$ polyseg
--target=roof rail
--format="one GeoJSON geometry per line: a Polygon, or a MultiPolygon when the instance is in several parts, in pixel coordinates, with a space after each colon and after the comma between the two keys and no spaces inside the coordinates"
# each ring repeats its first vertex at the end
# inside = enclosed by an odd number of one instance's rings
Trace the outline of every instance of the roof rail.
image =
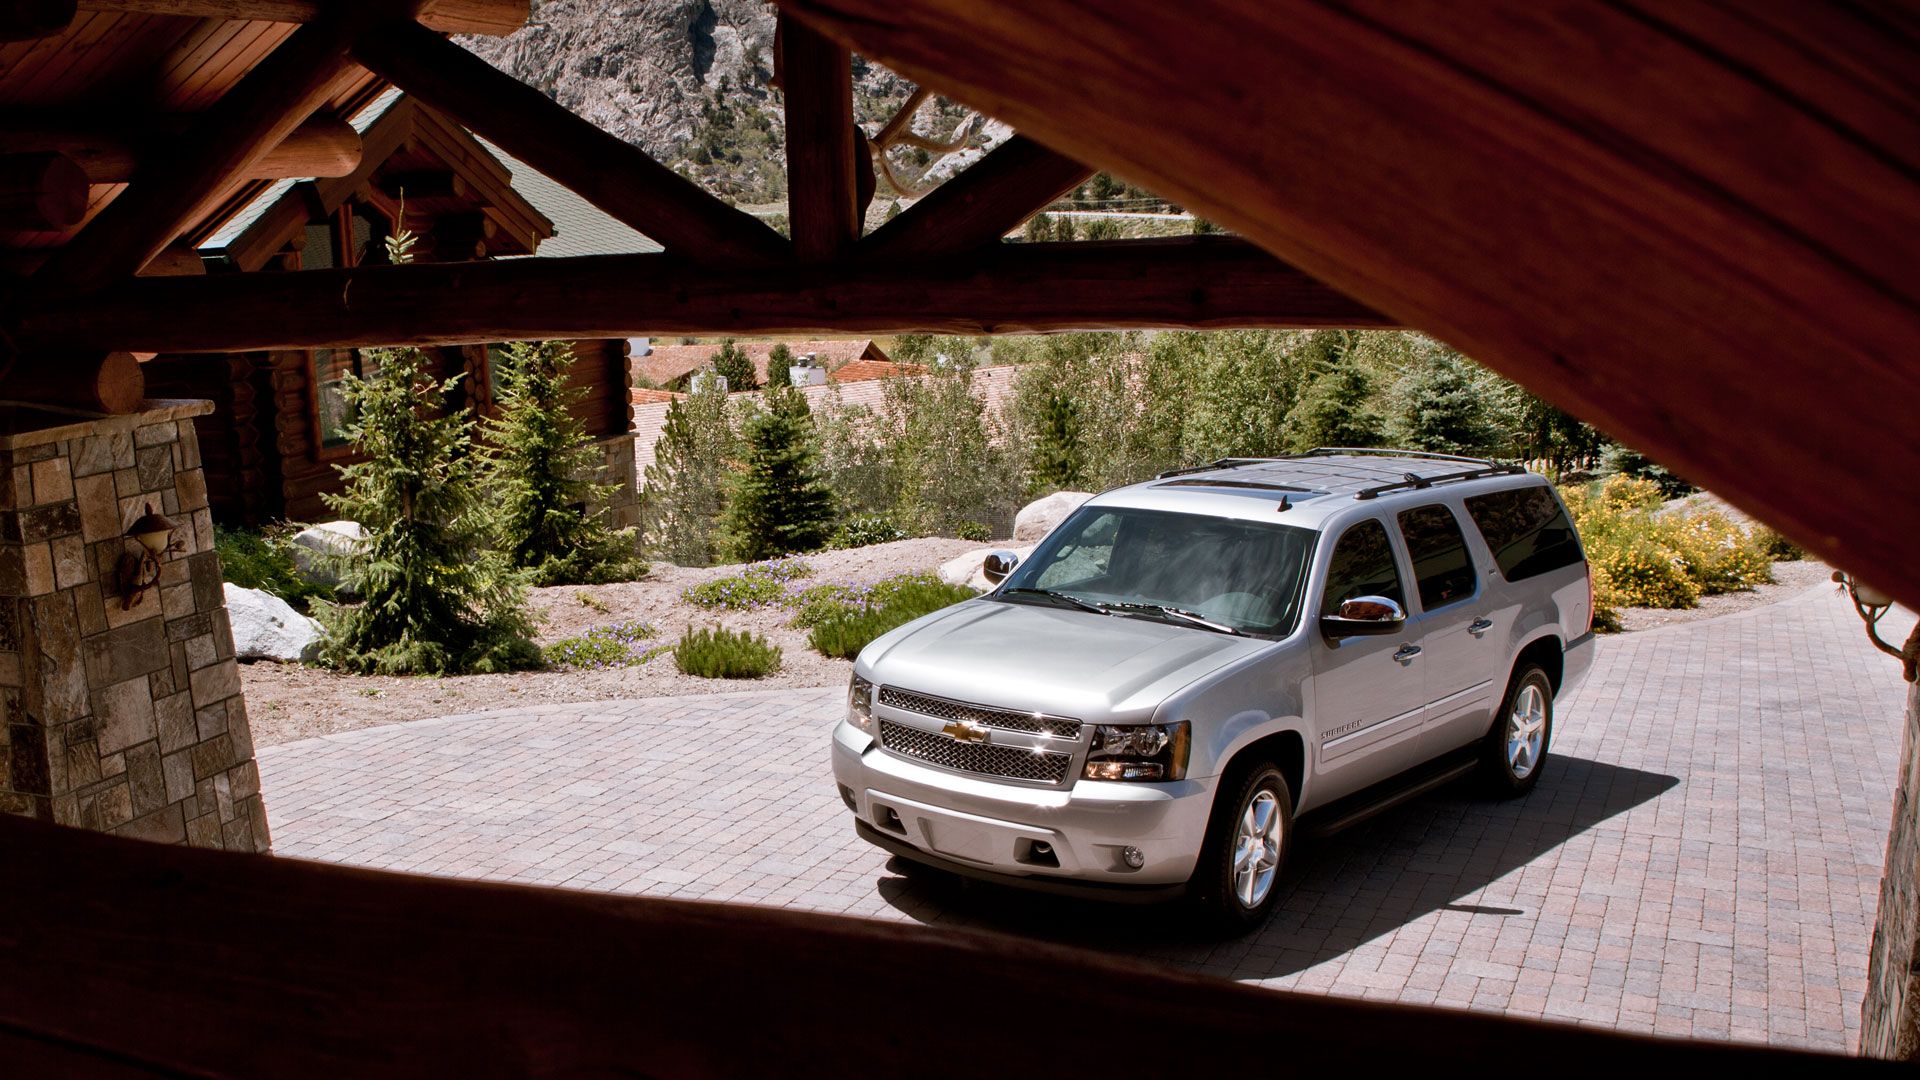
{"type": "Polygon", "coordinates": [[[1517,465],[1505,465],[1489,462],[1485,467],[1453,473],[1423,477],[1409,472],[1401,481],[1358,490],[1355,494],[1356,500],[1369,500],[1389,492],[1405,489],[1425,489],[1440,483],[1464,481],[1492,476],[1522,474],[1527,470],[1517,465]]]}
{"type": "Polygon", "coordinates": [[[1286,460],[1285,458],[1266,458],[1231,457],[1218,459],[1212,463],[1172,469],[1157,474],[1155,479],[1163,479],[1220,469],[1234,468],[1246,465],[1286,460]]]}
{"type": "Polygon", "coordinates": [[[1333,447],[1317,447],[1312,450],[1289,456],[1293,458],[1305,458],[1340,455],[1379,456],[1468,463],[1491,467],[1501,464],[1491,459],[1441,453],[1383,448],[1333,447]]]}

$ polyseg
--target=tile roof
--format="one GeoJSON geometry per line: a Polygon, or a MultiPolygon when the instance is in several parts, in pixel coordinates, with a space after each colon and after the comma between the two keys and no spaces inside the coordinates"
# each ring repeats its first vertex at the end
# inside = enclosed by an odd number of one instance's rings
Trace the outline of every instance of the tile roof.
{"type": "MultiPolygon", "coordinates": [[[[633,358],[635,372],[657,385],[667,385],[710,365],[711,358],[721,347],[717,344],[655,346],[647,356],[633,358]]],[[[790,341],[785,343],[796,359],[810,353],[831,371],[843,365],[862,360],[891,363],[870,339],[790,341]]],[[[754,363],[757,380],[764,384],[766,380],[769,354],[777,341],[744,341],[735,343],[754,363]]]]}
{"type": "Polygon", "coordinates": [[[874,380],[903,375],[921,375],[927,373],[923,365],[905,364],[888,361],[857,359],[848,362],[830,371],[829,378],[835,382],[844,383],[874,380]]]}
{"type": "Polygon", "coordinates": [[[636,405],[660,403],[668,403],[686,396],[682,393],[656,389],[634,387],[629,390],[631,403],[636,405]]]}

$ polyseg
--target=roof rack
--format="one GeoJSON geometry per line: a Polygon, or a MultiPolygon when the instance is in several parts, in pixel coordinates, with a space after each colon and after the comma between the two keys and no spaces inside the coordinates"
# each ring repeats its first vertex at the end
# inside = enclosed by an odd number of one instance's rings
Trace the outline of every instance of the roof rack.
{"type": "Polygon", "coordinates": [[[1488,462],[1484,467],[1453,473],[1429,476],[1407,473],[1401,481],[1358,490],[1355,494],[1356,500],[1370,500],[1388,492],[1405,489],[1425,489],[1441,483],[1462,481],[1500,475],[1512,475],[1526,472],[1521,466],[1488,462]]]}
{"type": "Polygon", "coordinates": [[[1277,458],[1229,457],[1218,459],[1212,463],[1178,468],[1164,471],[1156,475],[1155,479],[1164,479],[1219,469],[1232,468],[1246,465],[1273,462],[1286,459],[1277,458]]]}
{"type": "Polygon", "coordinates": [[[1309,451],[1289,456],[1289,458],[1305,458],[1340,455],[1376,456],[1470,463],[1492,468],[1500,463],[1490,459],[1440,453],[1382,448],[1339,447],[1317,447],[1309,451]]]}

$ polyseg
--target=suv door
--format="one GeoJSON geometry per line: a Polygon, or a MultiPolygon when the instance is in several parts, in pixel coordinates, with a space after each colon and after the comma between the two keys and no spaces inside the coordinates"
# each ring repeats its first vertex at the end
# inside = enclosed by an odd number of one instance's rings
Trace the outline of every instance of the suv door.
{"type": "Polygon", "coordinates": [[[1486,588],[1474,568],[1473,557],[1456,513],[1447,504],[1435,503],[1400,511],[1395,517],[1412,566],[1419,613],[1411,617],[1421,638],[1426,706],[1420,757],[1433,758],[1480,738],[1489,728],[1504,637],[1489,633],[1495,625],[1486,588]]]}
{"type": "MultiPolygon", "coordinates": [[[[1411,619],[1402,634],[1352,637],[1330,642],[1321,634],[1313,645],[1313,719],[1317,736],[1313,802],[1318,805],[1350,793],[1416,764],[1425,696],[1418,633],[1411,619]]],[[[1370,518],[1348,525],[1331,551],[1317,615],[1335,614],[1343,601],[1367,595],[1385,596],[1406,608],[1407,599],[1398,555],[1383,522],[1370,518]]]]}

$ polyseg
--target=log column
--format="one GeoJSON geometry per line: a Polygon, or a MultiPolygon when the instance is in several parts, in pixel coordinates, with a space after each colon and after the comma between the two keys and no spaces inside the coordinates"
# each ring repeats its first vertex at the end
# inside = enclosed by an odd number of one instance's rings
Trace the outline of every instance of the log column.
{"type": "Polygon", "coordinates": [[[43,427],[25,422],[20,412],[0,413],[8,432],[0,435],[0,719],[0,811],[145,839],[240,851],[267,851],[267,826],[231,636],[193,419],[212,409],[206,401],[149,402],[142,412],[79,422],[41,415],[43,427]],[[150,506],[173,522],[175,546],[161,556],[154,585],[130,605],[123,584],[122,557],[136,547],[123,533],[150,506]]]}

